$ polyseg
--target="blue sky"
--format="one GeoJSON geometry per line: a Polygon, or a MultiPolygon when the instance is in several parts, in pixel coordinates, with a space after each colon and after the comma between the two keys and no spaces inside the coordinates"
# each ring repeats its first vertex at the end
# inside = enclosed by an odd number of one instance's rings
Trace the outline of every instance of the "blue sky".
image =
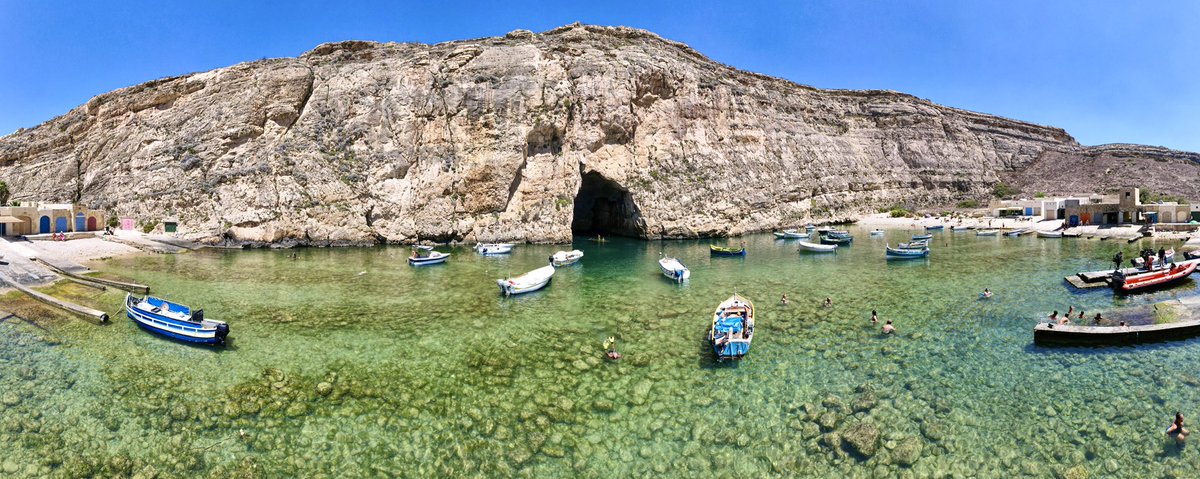
{"type": "Polygon", "coordinates": [[[0,135],[39,124],[105,92],[160,77],[207,70],[264,57],[295,56],[321,43],[350,39],[434,42],[499,35],[516,28],[540,31],[575,22],[643,28],[690,45],[711,58],[733,66],[823,88],[888,89],[905,92],[946,105],[1061,127],[1085,145],[1128,141],[1200,152],[1200,2],[1041,1],[895,1],[661,2],[652,1],[556,2],[502,1],[362,2],[294,1],[236,2],[0,0],[0,135]]]}

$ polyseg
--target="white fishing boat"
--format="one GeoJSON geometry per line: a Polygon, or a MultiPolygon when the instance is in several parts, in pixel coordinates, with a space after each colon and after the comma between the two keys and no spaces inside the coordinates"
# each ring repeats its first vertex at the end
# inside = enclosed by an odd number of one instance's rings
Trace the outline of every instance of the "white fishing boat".
{"type": "Polygon", "coordinates": [[[550,256],[549,261],[553,266],[558,267],[570,265],[578,262],[584,255],[582,251],[576,250],[570,251],[559,251],[550,256]]]}
{"type": "Polygon", "coordinates": [[[983,230],[977,230],[976,233],[977,236],[996,236],[999,234],[999,230],[995,229],[987,229],[983,230]]]}
{"type": "Polygon", "coordinates": [[[681,282],[690,278],[690,270],[677,259],[672,257],[664,257],[659,260],[660,269],[665,276],[677,282],[681,282]]]}
{"type": "Polygon", "coordinates": [[[952,231],[966,231],[972,229],[972,227],[964,225],[956,225],[951,228],[952,231]]]}
{"type": "Polygon", "coordinates": [[[773,232],[774,236],[779,239],[804,239],[810,236],[806,233],[801,233],[793,229],[788,229],[781,232],[773,232]]]}
{"type": "Polygon", "coordinates": [[[526,293],[539,290],[546,286],[552,278],[555,272],[555,267],[548,265],[515,277],[496,280],[502,293],[507,296],[526,293]]]}
{"type": "Polygon", "coordinates": [[[450,254],[441,252],[433,251],[432,249],[426,250],[419,248],[415,248],[408,259],[409,263],[414,266],[420,266],[444,263],[449,258],[450,254]]]}
{"type": "Polygon", "coordinates": [[[1044,231],[1038,230],[1036,233],[1038,237],[1047,238],[1062,238],[1064,234],[1060,231],[1044,231]]]}
{"type": "Polygon", "coordinates": [[[514,245],[507,243],[478,243],[474,249],[479,253],[485,255],[498,255],[511,253],[514,245]]]}
{"type": "Polygon", "coordinates": [[[869,232],[870,236],[880,236],[884,235],[885,231],[878,229],[874,229],[876,230],[872,230],[869,232]]]}
{"type": "Polygon", "coordinates": [[[837,248],[837,244],[831,244],[829,245],[814,243],[802,240],[798,242],[800,251],[806,251],[826,253],[831,252],[835,252],[837,248]]]}

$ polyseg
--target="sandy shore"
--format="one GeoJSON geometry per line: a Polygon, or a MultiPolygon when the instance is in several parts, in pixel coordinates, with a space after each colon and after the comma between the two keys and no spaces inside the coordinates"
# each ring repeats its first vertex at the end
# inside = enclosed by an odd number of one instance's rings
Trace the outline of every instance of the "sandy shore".
{"type": "Polygon", "coordinates": [[[124,244],[107,241],[97,238],[84,238],[67,241],[32,241],[21,244],[36,252],[47,261],[56,261],[83,264],[90,261],[141,253],[140,249],[124,244]]]}
{"type": "Polygon", "coordinates": [[[964,226],[979,229],[995,228],[999,229],[1032,228],[1039,230],[1050,230],[1059,228],[1062,224],[1061,220],[1038,221],[1025,218],[963,218],[937,217],[923,218],[901,217],[892,217],[885,212],[868,216],[858,221],[859,225],[881,229],[923,229],[930,226],[943,225],[948,228],[955,226],[964,226]]]}

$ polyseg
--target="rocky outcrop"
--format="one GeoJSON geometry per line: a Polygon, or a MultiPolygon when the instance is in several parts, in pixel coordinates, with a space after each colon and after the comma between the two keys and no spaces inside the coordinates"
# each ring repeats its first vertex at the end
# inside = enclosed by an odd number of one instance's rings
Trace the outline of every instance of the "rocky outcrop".
{"type": "Polygon", "coordinates": [[[60,117],[0,139],[0,179],[7,179],[16,198],[77,201],[147,221],[178,216],[181,232],[195,239],[290,244],[350,244],[423,240],[560,242],[569,240],[573,231],[599,231],[643,237],[731,235],[812,221],[844,219],[898,204],[932,204],[988,195],[1001,177],[1055,157],[1068,161],[1094,154],[1059,129],[950,108],[897,92],[821,90],[724,66],[681,44],[635,29],[573,25],[538,34],[519,30],[502,37],[430,45],[356,42],[323,44],[297,58],[263,60],[197,74],[167,78],[101,95],[60,117]]]}

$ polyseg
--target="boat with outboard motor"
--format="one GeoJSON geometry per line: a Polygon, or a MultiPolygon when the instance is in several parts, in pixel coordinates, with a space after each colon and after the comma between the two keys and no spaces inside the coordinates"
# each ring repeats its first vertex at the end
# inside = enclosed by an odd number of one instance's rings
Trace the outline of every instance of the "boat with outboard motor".
{"type": "Polygon", "coordinates": [[[408,258],[409,264],[413,266],[420,266],[438,264],[446,262],[450,255],[449,253],[444,253],[432,250],[432,247],[425,249],[420,247],[416,247],[408,258]]]}
{"type": "Polygon", "coordinates": [[[977,230],[976,233],[977,236],[996,236],[999,234],[999,230],[995,229],[987,229],[983,230],[977,230]]]}
{"type": "Polygon", "coordinates": [[[1168,267],[1152,270],[1148,272],[1127,274],[1124,270],[1115,271],[1111,276],[1110,285],[1116,292],[1125,293],[1156,288],[1169,285],[1178,281],[1185,279],[1195,271],[1198,263],[1193,261],[1181,264],[1172,264],[1168,267]]]}
{"type": "Polygon", "coordinates": [[[939,225],[926,226],[925,229],[927,231],[939,231],[944,229],[945,225],[941,224],[937,224],[939,225]]]}
{"type": "Polygon", "coordinates": [[[514,245],[509,243],[479,243],[474,248],[477,252],[486,256],[491,255],[511,254],[514,245]]]}
{"type": "Polygon", "coordinates": [[[820,244],[802,240],[798,242],[799,247],[799,251],[806,251],[822,253],[826,253],[835,252],[838,246],[837,244],[820,244]]]}
{"type": "Polygon", "coordinates": [[[559,251],[550,256],[549,260],[552,265],[556,267],[561,267],[577,263],[584,255],[582,251],[578,250],[573,250],[571,251],[559,251]]]}
{"type": "Polygon", "coordinates": [[[1063,231],[1047,231],[1039,230],[1035,232],[1037,236],[1043,238],[1063,238],[1063,231]]]}
{"type": "Polygon", "coordinates": [[[827,234],[820,237],[820,243],[827,245],[850,245],[853,241],[853,237],[848,235],[844,236],[827,234]]]}
{"type": "Polygon", "coordinates": [[[742,359],[749,351],[755,328],[755,312],[754,305],[747,299],[735,293],[729,298],[718,305],[713,315],[713,319],[708,338],[712,345],[718,361],[742,359]]]}
{"type": "Polygon", "coordinates": [[[677,282],[681,282],[690,278],[690,270],[677,259],[672,257],[664,257],[659,260],[660,268],[664,276],[665,276],[677,282]]]}
{"type": "MultiPolygon", "coordinates": [[[[1158,268],[1162,266],[1157,255],[1153,250],[1147,249],[1142,252],[1143,256],[1147,256],[1151,257],[1151,264],[1152,268],[1158,268]]],[[[1174,260],[1175,256],[1175,252],[1174,247],[1165,251],[1164,252],[1165,262],[1163,262],[1168,264],[1174,260]]],[[[1132,260],[1135,266],[1140,267],[1144,267],[1145,263],[1143,257],[1137,257],[1132,260]]]]}
{"type": "Polygon", "coordinates": [[[810,236],[806,233],[801,233],[793,229],[788,229],[781,232],[774,232],[773,235],[778,239],[804,239],[810,236]]]}
{"type": "Polygon", "coordinates": [[[871,236],[880,236],[884,235],[884,231],[880,229],[874,229],[869,232],[870,237],[871,236]]]}
{"type": "Polygon", "coordinates": [[[532,292],[543,288],[550,282],[555,272],[555,268],[551,265],[547,265],[533,270],[521,275],[510,278],[498,279],[497,283],[502,294],[508,296],[532,292]]]}
{"type": "Polygon", "coordinates": [[[913,235],[911,238],[913,241],[928,240],[932,238],[932,235],[928,234],[925,234],[921,235],[913,235]]]}
{"type": "Polygon", "coordinates": [[[203,310],[192,310],[187,306],[147,295],[140,298],[127,293],[124,304],[128,317],[140,327],[154,333],[171,338],[188,342],[203,344],[225,345],[230,329],[225,322],[204,318],[203,310]]]}

